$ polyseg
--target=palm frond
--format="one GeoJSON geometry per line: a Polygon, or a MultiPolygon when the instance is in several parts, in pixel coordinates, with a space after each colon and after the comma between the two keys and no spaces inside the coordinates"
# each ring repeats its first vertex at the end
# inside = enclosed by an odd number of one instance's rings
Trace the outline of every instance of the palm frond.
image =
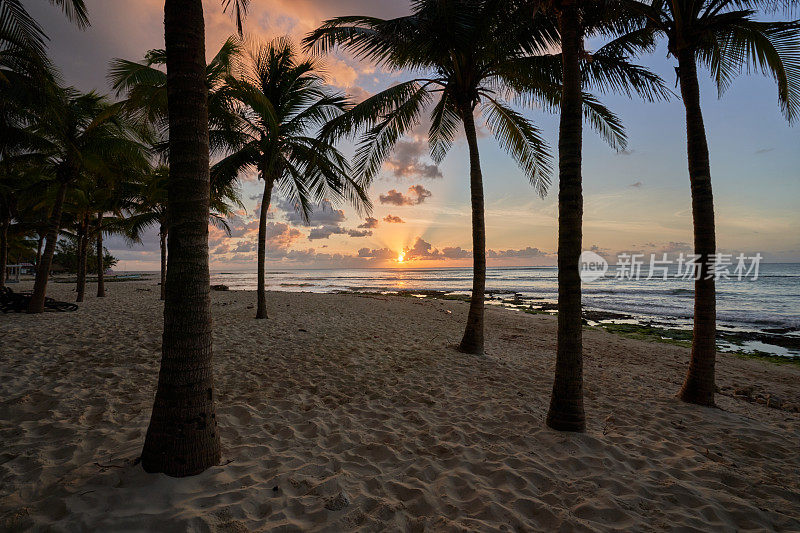
{"type": "Polygon", "coordinates": [[[549,149],[539,130],[526,118],[503,103],[493,98],[488,98],[489,102],[482,106],[487,125],[503,149],[507,151],[516,161],[540,196],[544,197],[551,182],[552,162],[549,149]]]}

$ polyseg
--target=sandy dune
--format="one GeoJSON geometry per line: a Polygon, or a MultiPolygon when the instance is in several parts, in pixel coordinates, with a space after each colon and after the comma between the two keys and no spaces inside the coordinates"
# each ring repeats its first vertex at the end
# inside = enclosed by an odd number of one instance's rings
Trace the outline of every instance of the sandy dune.
{"type": "MultiPolygon", "coordinates": [[[[468,305],[461,302],[350,295],[269,294],[269,321],[253,320],[254,294],[216,292],[213,298],[218,414],[223,446],[223,464],[193,478],[177,479],[145,474],[137,464],[156,384],[161,330],[161,307],[155,282],[109,284],[107,299],[89,298],[76,313],[0,316],[0,530],[138,531],[363,530],[451,531],[738,530],[800,530],[800,413],[790,411],[800,400],[800,368],[719,356],[720,410],[686,405],[673,399],[685,371],[689,351],[681,347],[635,341],[594,330],[585,333],[587,434],[559,434],[544,427],[555,349],[555,319],[494,308],[487,309],[487,357],[464,356],[455,351],[468,305]],[[732,391],[746,386],[789,407],[787,411],[733,397],[732,391]]],[[[51,296],[72,300],[72,286],[53,284],[51,296]]]]}

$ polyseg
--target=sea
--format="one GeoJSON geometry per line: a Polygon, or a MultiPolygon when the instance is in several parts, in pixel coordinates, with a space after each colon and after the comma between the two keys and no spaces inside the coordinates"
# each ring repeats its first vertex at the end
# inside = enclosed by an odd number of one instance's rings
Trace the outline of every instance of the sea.
{"type": "MultiPolygon", "coordinates": [[[[717,282],[717,313],[719,330],[742,334],[745,342],[719,348],[741,351],[763,352],[778,356],[800,357],[800,263],[760,263],[757,276],[720,278],[717,282]],[[772,344],[770,337],[785,341],[772,344]]],[[[685,277],[675,267],[648,278],[646,272],[636,280],[622,265],[611,265],[603,277],[582,283],[583,305],[585,310],[596,311],[595,315],[608,316],[595,322],[636,323],[676,329],[691,329],[693,298],[693,280],[685,277]]],[[[435,292],[447,296],[467,296],[471,291],[472,268],[371,268],[367,269],[287,269],[267,271],[267,290],[325,293],[340,292],[373,292],[426,297],[435,292]]],[[[487,304],[504,305],[519,310],[544,310],[550,313],[557,299],[557,269],[553,267],[493,267],[487,269],[487,304]]],[[[254,290],[256,286],[256,272],[212,272],[212,284],[223,284],[234,290],[254,290]]]]}

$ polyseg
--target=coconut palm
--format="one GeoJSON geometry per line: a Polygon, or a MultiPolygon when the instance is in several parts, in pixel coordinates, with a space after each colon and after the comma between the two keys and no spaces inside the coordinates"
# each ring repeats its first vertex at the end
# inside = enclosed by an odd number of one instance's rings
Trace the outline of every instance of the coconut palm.
{"type": "Polygon", "coordinates": [[[119,108],[108,103],[104,97],[93,92],[81,93],[71,88],[58,89],[47,106],[37,111],[36,121],[33,126],[33,131],[47,142],[42,152],[46,159],[45,165],[57,188],[49,216],[45,246],[37,270],[33,293],[28,309],[28,313],[40,313],[44,311],[44,301],[50,268],[61,226],[62,214],[67,193],[85,173],[109,173],[112,163],[116,164],[123,160],[143,168],[147,165],[147,154],[139,136],[139,131],[119,114],[119,108]]]}
{"type": "MultiPolygon", "coordinates": [[[[208,264],[208,221],[210,208],[208,90],[206,82],[205,33],[202,0],[165,0],[165,37],[170,163],[167,208],[168,227],[170,232],[161,366],[155,399],[142,453],[142,467],[149,472],[161,472],[174,476],[195,475],[220,461],[220,445],[213,398],[210,286],[208,264]]],[[[248,0],[223,0],[226,9],[232,7],[241,33],[241,19],[248,4],[248,0]]]]}
{"type": "MultiPolygon", "coordinates": [[[[534,8],[519,2],[491,2],[487,0],[420,0],[412,2],[412,15],[389,20],[358,16],[341,17],[327,21],[305,39],[306,45],[320,52],[340,47],[353,51],[357,57],[374,61],[389,68],[417,71],[421,77],[400,83],[369,98],[325,127],[326,135],[337,136],[365,130],[357,149],[354,166],[357,173],[369,179],[374,176],[398,139],[418,123],[425,108],[438,98],[432,109],[429,141],[432,159],[439,163],[449,150],[460,126],[464,129],[469,151],[473,249],[473,286],[466,328],[459,349],[467,353],[483,354],[484,340],[485,241],[483,183],[474,117],[477,109],[483,113],[488,127],[500,144],[516,161],[539,193],[544,196],[550,181],[550,158],[547,146],[535,125],[504,100],[511,99],[537,106],[556,108],[561,104],[560,73],[554,56],[546,52],[558,44],[557,26],[551,18],[541,13],[533,19],[534,8]]],[[[624,134],[619,120],[591,96],[586,94],[578,108],[613,146],[624,146],[624,134]]],[[[629,76],[630,65],[621,63],[617,77],[629,76]]]]}
{"type": "MultiPolygon", "coordinates": [[[[133,61],[119,58],[112,60],[108,77],[117,96],[126,96],[122,103],[127,112],[143,123],[151,125],[160,139],[154,148],[164,160],[167,156],[168,142],[167,73],[162,69],[166,64],[166,50],[154,49],[147,52],[143,61],[133,61]]],[[[231,75],[234,63],[242,52],[241,42],[232,37],[225,41],[218,52],[206,66],[206,85],[208,89],[209,123],[210,153],[224,154],[242,142],[239,120],[226,80],[231,75]]],[[[162,164],[142,182],[136,216],[130,220],[135,235],[152,225],[158,225],[161,254],[161,300],[165,299],[168,229],[167,224],[167,190],[169,166],[162,164]]],[[[240,206],[238,195],[234,187],[235,176],[227,183],[212,183],[210,220],[218,224],[231,212],[229,202],[240,206]]]]}
{"type": "Polygon", "coordinates": [[[265,288],[265,267],[267,216],[274,187],[297,206],[302,215],[307,218],[312,204],[327,199],[348,199],[359,209],[363,206],[369,207],[370,203],[360,184],[351,179],[348,161],[330,142],[309,136],[327,122],[343,113],[348,104],[346,97],[325,86],[317,61],[299,56],[288,38],[278,38],[249,52],[245,63],[235,77],[228,78],[230,94],[244,105],[243,143],[236,151],[212,167],[212,181],[231,181],[243,171],[253,169],[265,183],[261,204],[258,238],[258,282],[256,319],[267,318],[265,288]]]}
{"type": "Polygon", "coordinates": [[[668,54],[677,60],[677,71],[686,118],[688,164],[692,199],[692,215],[694,231],[694,251],[700,266],[695,279],[693,340],[689,368],[679,396],[684,401],[704,405],[714,405],[715,384],[716,328],[716,312],[714,268],[716,250],[714,213],[709,151],[700,101],[698,65],[707,68],[721,95],[737,75],[744,71],[760,71],[776,80],[778,88],[778,99],[783,113],[790,122],[800,117],[800,21],[782,22],[763,22],[757,19],[759,9],[772,9],[784,3],[788,8],[793,2],[774,2],[770,0],[656,0],[652,1],[624,0],[623,5],[647,18],[647,24],[640,32],[668,38],[668,54]]]}
{"type": "MultiPolygon", "coordinates": [[[[129,229],[125,215],[133,206],[134,194],[141,175],[149,173],[149,165],[142,167],[137,162],[131,166],[124,158],[106,162],[106,171],[102,173],[87,173],[78,181],[68,197],[65,209],[72,217],[72,237],[77,244],[78,258],[77,284],[76,288],[77,302],[82,302],[85,295],[85,287],[89,261],[89,251],[94,242],[97,265],[103,265],[103,235],[119,234],[128,237],[129,229]]],[[[105,297],[104,269],[99,267],[97,297],[105,297]]]]}
{"type": "MultiPolygon", "coordinates": [[[[167,250],[168,229],[167,224],[167,191],[169,168],[165,165],[160,165],[147,174],[136,185],[135,199],[129,216],[125,220],[126,234],[132,242],[139,242],[142,234],[147,228],[157,227],[159,231],[161,288],[161,300],[165,299],[166,290],[167,250]]],[[[230,233],[230,229],[226,222],[226,217],[233,215],[236,207],[242,207],[239,191],[235,186],[235,179],[225,183],[212,183],[210,203],[210,222],[221,227],[230,233]]]]}
{"type": "Polygon", "coordinates": [[[560,112],[559,147],[558,320],[556,366],[553,389],[546,423],[555,430],[582,431],[585,427],[585,415],[583,405],[581,293],[579,262],[582,245],[582,134],[584,117],[597,129],[596,118],[586,114],[586,107],[593,97],[586,91],[620,93],[630,97],[636,95],[647,101],[670,98],[671,93],[658,76],[646,69],[630,62],[631,57],[649,48],[652,40],[635,31],[641,17],[612,2],[594,1],[549,0],[544,2],[525,2],[538,15],[543,11],[556,19],[561,39],[560,53],[526,59],[536,65],[530,71],[542,78],[544,61],[551,66],[550,76],[560,82],[557,104],[560,112]],[[601,38],[608,41],[595,52],[590,54],[583,46],[587,38],[601,38]]]}

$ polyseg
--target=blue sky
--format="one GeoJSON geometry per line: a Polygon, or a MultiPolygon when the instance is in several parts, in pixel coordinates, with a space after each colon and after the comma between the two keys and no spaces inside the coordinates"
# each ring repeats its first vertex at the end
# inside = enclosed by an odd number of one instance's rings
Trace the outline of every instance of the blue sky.
{"type": "MultiPolygon", "coordinates": [[[[290,208],[278,200],[271,216],[269,258],[271,266],[293,267],[369,266],[396,265],[397,254],[406,248],[410,266],[469,266],[467,250],[471,249],[467,151],[463,140],[456,143],[438,171],[427,156],[424,130],[417,131],[394,153],[369,192],[375,204],[373,228],[357,228],[366,221],[348,206],[337,206],[319,213],[314,227],[298,224],[290,208]],[[402,224],[384,221],[389,216],[402,218],[402,224]],[[381,194],[390,202],[381,204],[381,194]]],[[[739,77],[721,100],[707,75],[701,79],[702,101],[710,148],[717,217],[718,248],[727,252],[761,253],[770,261],[800,261],[800,149],[800,129],[788,125],[780,113],[774,81],[759,75],[739,77]]],[[[617,154],[588,129],[584,136],[584,249],[594,246],[611,255],[621,251],[690,251],[691,222],[683,107],[678,97],[669,102],[644,103],[616,95],[602,95],[600,99],[623,119],[629,137],[628,152],[617,154]]],[[[109,91],[104,77],[111,57],[141,58],[147,49],[163,46],[162,1],[87,1],[94,26],[84,32],[71,28],[47,2],[30,0],[25,2],[51,36],[51,53],[66,82],[81,88],[109,91]]],[[[488,134],[479,139],[485,184],[489,265],[554,264],[557,236],[557,182],[544,200],[539,198],[512,161],[488,134]]],[[[403,14],[402,2],[351,0],[339,2],[256,0],[246,26],[251,37],[266,40],[285,33],[298,38],[330,16],[350,14],[392,16],[403,14]]],[[[212,268],[231,270],[255,269],[254,238],[255,196],[261,193],[261,184],[246,176],[241,185],[248,210],[231,220],[235,236],[229,237],[214,229],[211,234],[212,268]]],[[[389,73],[342,55],[327,59],[332,84],[360,98],[407,78],[406,73],[389,73]]],[[[111,252],[122,260],[117,268],[133,270],[158,268],[157,238],[153,230],[140,246],[129,248],[120,240],[110,239],[111,252]]],[[[207,0],[206,5],[209,56],[235,28],[216,0],[207,0]]],[[[639,60],[675,86],[674,61],[661,49],[639,60]]],[[[535,109],[524,111],[543,131],[552,148],[557,144],[558,117],[535,109]]],[[[589,52],[600,43],[589,42],[589,52]]]]}

